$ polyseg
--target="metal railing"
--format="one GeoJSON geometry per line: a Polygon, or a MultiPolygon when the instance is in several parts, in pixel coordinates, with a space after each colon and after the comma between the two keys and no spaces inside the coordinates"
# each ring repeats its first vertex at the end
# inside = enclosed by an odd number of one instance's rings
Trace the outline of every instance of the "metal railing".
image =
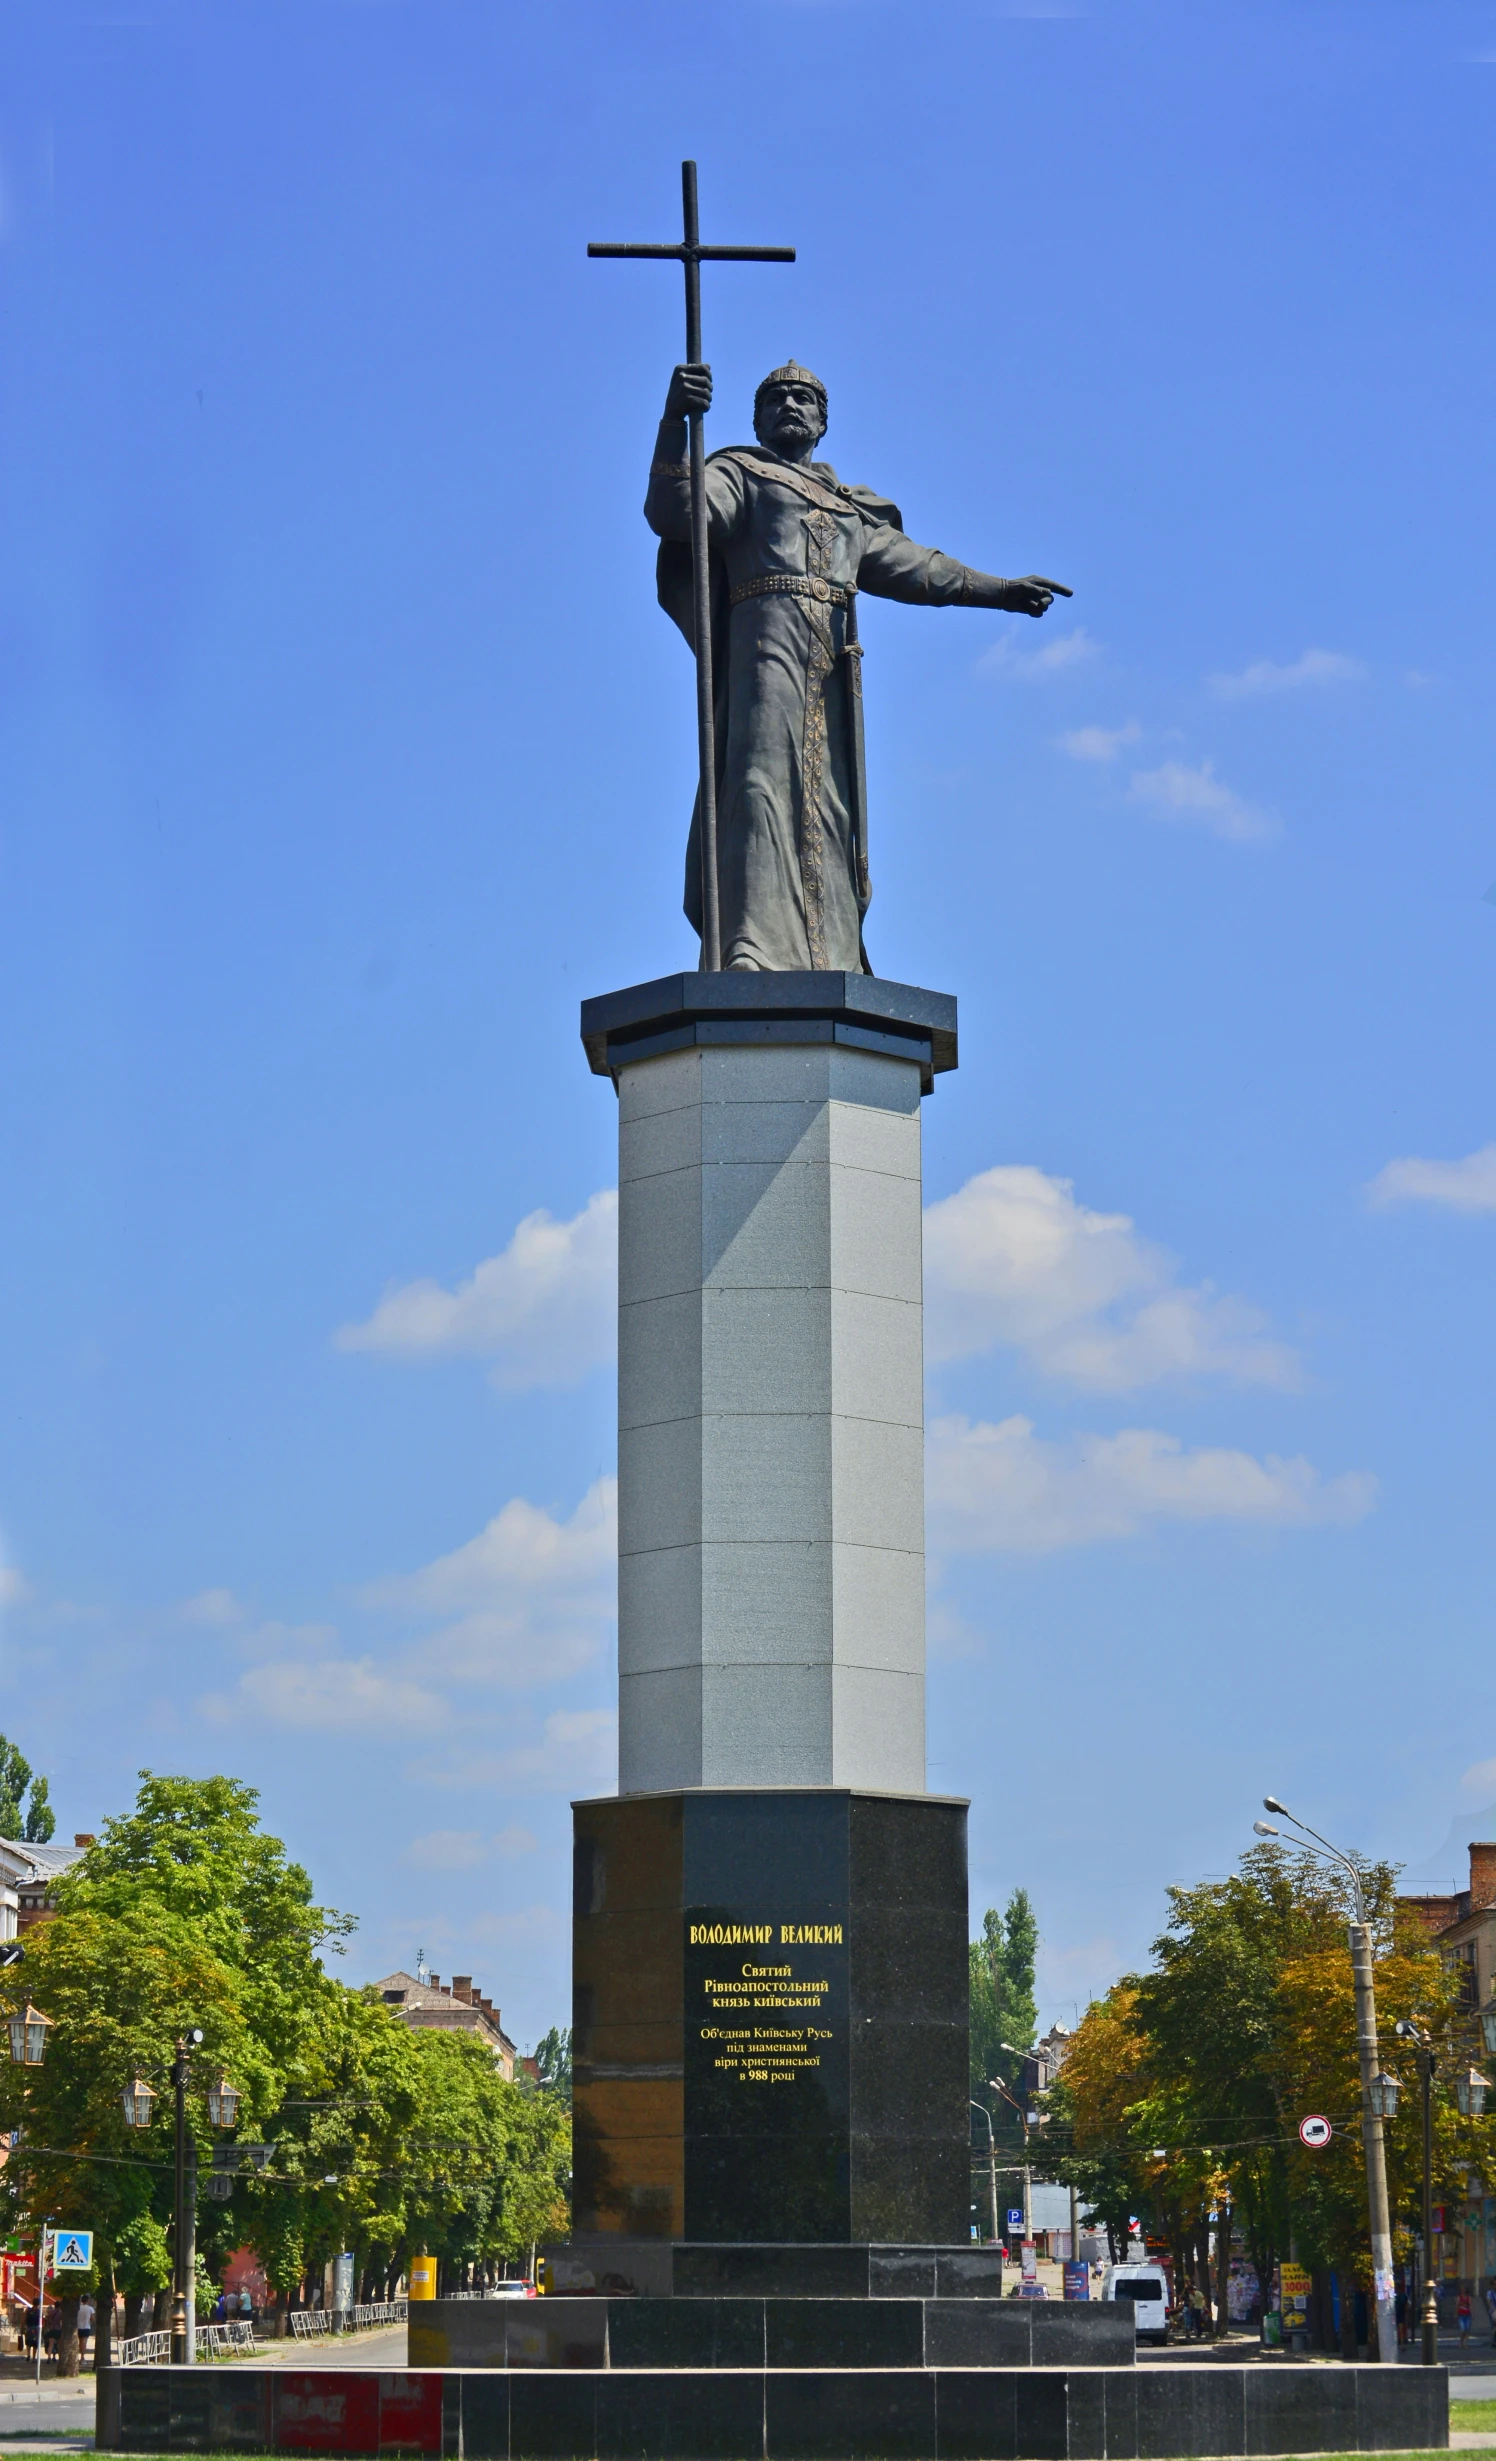
{"type": "Polygon", "coordinates": [[[258,2346],[252,2322],[246,2318],[197,2326],[197,2341],[206,2347],[209,2357],[224,2357],[247,2353],[253,2354],[258,2346]]]}
{"type": "Polygon", "coordinates": [[[116,2340],[113,2346],[114,2363],[122,2367],[169,2363],[170,2351],[170,2332],[165,2330],[147,2332],[116,2340]]]}
{"type": "Polygon", "coordinates": [[[349,2331],[380,2328],[403,2323],[407,2320],[407,2301],[400,2299],[395,2301],[361,2304],[344,2311],[321,2309],[291,2311],[290,2319],[293,2335],[304,2340],[330,2335],[336,2330],[349,2331]]]}

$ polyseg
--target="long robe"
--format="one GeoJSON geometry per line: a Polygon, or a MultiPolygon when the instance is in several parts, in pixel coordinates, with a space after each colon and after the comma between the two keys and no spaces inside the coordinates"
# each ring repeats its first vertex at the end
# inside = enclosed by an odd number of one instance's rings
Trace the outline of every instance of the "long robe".
{"type": "MultiPolygon", "coordinates": [[[[789,464],[765,446],[725,448],[707,461],[706,484],[712,576],[719,895],[723,968],[868,972],[861,925],[870,897],[864,815],[857,807],[850,753],[851,700],[846,606],[784,590],[732,599],[733,591],[769,576],[791,576],[915,604],[986,604],[990,578],[905,537],[897,507],[867,489],[843,487],[829,463],[789,464]]],[[[693,645],[689,466],[657,460],[651,471],[644,512],[660,540],[660,602],[693,645]]],[[[698,933],[702,928],[699,808],[693,815],[686,865],[685,913],[698,933]]]]}

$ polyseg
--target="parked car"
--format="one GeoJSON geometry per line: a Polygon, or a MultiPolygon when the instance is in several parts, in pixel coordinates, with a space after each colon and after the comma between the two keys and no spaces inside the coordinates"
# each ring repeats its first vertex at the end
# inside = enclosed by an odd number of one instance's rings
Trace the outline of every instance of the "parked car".
{"type": "Polygon", "coordinates": [[[1127,2302],[1133,2309],[1136,2338],[1162,2344],[1166,2341],[1169,2304],[1169,2280],[1159,2265],[1145,2263],[1108,2267],[1101,2294],[1104,2301],[1127,2302]]]}

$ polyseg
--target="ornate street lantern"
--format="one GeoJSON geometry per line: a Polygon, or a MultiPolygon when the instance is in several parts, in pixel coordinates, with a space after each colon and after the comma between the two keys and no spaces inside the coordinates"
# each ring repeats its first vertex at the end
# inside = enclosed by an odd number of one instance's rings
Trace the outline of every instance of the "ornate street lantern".
{"type": "Polygon", "coordinates": [[[241,2097],[239,2091],[221,2075],[207,2092],[207,2112],[210,2125],[215,2128],[230,2128],[234,2126],[241,2097]]]}
{"type": "Polygon", "coordinates": [[[144,2079],[137,2077],[125,2089],[121,2097],[126,2124],[133,2128],[144,2129],[150,2126],[157,2094],[154,2088],[144,2079]]]}
{"type": "Polygon", "coordinates": [[[1484,2112],[1486,2095],[1491,2082],[1473,2067],[1456,2078],[1455,2087],[1457,2106],[1462,2116],[1481,2116],[1484,2112]]]}
{"type": "Polygon", "coordinates": [[[46,2035],[54,2022],[28,2002],[22,2011],[9,2014],[8,2022],[12,2063],[28,2066],[44,2064],[46,2035]]]}
{"type": "Polygon", "coordinates": [[[1395,2116],[1400,2089],[1399,2082],[1393,2075],[1382,2072],[1373,2077],[1368,2088],[1371,2107],[1374,2114],[1383,2119],[1390,2119],[1395,2116]]]}

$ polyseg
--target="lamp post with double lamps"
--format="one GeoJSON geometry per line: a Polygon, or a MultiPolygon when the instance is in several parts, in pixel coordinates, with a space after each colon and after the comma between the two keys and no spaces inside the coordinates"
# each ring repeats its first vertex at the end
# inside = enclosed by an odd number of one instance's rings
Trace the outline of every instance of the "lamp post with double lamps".
{"type": "MultiPolygon", "coordinates": [[[[204,2043],[203,2029],[191,2026],[177,2038],[170,2076],[174,2097],[174,2202],[172,2299],[170,2333],[171,2364],[191,2364],[195,2357],[196,2153],[187,2125],[187,2092],[191,2079],[191,2055],[204,2043]]],[[[120,2099],[127,2125],[143,2130],[151,2125],[158,2093],[144,2077],[135,2077],[125,2088],[120,2099]]],[[[235,2125],[240,2097],[236,2088],[220,2077],[206,2092],[209,2126],[226,2129],[235,2125]]]]}
{"type": "Polygon", "coordinates": [[[1394,2027],[1398,2036],[1414,2045],[1422,2092],[1422,2226],[1424,2279],[1421,2326],[1421,2363],[1426,2366],[1438,2365],[1438,2312],[1437,2287],[1433,2271],[1432,2228],[1432,2086],[1437,2063],[1431,2034],[1406,2018],[1394,2027]]]}
{"type": "MultiPolygon", "coordinates": [[[[1361,1873],[1354,1860],[1296,1817],[1276,1797],[1264,1797],[1264,1808],[1308,1838],[1350,1877],[1356,1918],[1348,1927],[1354,1986],[1362,2099],[1362,2131],[1367,2183],[1378,2357],[1383,2363],[1396,2364],[1397,2338],[1393,2260],[1383,2123],[1395,2113],[1398,2089],[1396,2079],[1383,2073],[1379,2067],[1371,1934],[1361,1873]]],[[[1279,1837],[1282,1832],[1259,1820],[1253,1825],[1258,1836],[1279,1837]]]]}

